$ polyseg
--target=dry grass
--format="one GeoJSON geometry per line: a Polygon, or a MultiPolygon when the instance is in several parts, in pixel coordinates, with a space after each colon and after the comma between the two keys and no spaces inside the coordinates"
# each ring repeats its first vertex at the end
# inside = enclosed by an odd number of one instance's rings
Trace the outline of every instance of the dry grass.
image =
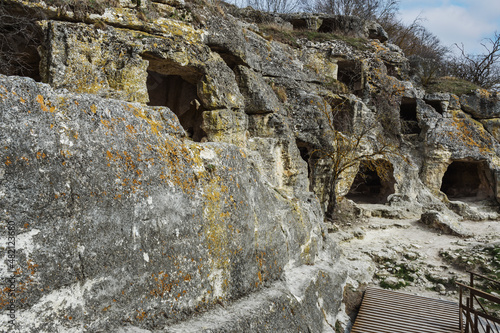
{"type": "Polygon", "coordinates": [[[460,95],[468,93],[472,91],[481,88],[475,84],[465,80],[454,77],[440,77],[433,81],[429,84],[425,86],[426,91],[431,93],[438,92],[448,92],[456,95],[460,95]]]}

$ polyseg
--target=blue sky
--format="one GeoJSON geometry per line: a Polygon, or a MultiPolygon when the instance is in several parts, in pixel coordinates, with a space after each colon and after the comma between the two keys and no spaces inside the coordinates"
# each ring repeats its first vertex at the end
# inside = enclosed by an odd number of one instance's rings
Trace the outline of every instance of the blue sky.
{"type": "Polygon", "coordinates": [[[466,50],[470,53],[482,53],[484,50],[480,44],[483,39],[494,36],[495,31],[500,32],[500,0],[494,0],[400,0],[400,11],[403,22],[410,23],[419,16],[425,20],[422,23],[427,29],[439,37],[443,45],[451,47],[454,51],[458,50],[452,45],[455,43],[463,43],[466,50]]]}
{"type": "MultiPolygon", "coordinates": [[[[400,16],[406,24],[410,24],[419,16],[423,21],[421,22],[427,29],[438,37],[444,46],[448,47],[455,53],[459,52],[457,48],[453,46],[454,43],[463,44],[467,53],[473,53],[477,54],[485,51],[480,43],[486,38],[492,38],[496,30],[500,34],[500,0],[399,0],[400,16]]],[[[224,0],[231,3],[245,3],[247,0],[224,0]]],[[[308,0],[312,3],[315,0],[308,0]]]]}

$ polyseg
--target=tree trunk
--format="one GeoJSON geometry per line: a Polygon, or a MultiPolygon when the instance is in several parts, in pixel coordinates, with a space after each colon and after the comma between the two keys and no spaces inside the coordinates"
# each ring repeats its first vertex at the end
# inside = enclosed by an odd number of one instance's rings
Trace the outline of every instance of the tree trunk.
{"type": "Polygon", "coordinates": [[[326,219],[330,219],[329,220],[333,219],[335,210],[337,204],[336,187],[337,180],[335,180],[331,182],[329,192],[329,199],[327,207],[325,214],[326,219]]]}

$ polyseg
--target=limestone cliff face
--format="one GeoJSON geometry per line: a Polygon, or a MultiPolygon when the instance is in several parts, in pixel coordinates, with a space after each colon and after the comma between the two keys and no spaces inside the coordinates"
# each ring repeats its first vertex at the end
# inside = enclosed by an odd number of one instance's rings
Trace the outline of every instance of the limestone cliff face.
{"type": "MultiPolygon", "coordinates": [[[[161,16],[151,21],[140,20],[132,3],[120,1],[121,7],[88,16],[84,22],[65,12],[33,1],[6,1],[13,11],[23,8],[39,16],[44,38],[39,46],[41,83],[27,78],[0,75],[0,213],[3,230],[13,225],[16,235],[14,262],[2,251],[2,278],[16,271],[16,330],[22,332],[141,331],[182,332],[210,330],[220,332],[335,331],[347,272],[336,264],[337,248],[325,237],[324,210],[330,198],[331,161],[314,155],[314,150],[334,148],[334,128],[329,126],[328,115],[343,110],[353,124],[371,121],[374,133],[385,136],[396,154],[381,157],[390,173],[377,200],[401,208],[401,214],[418,214],[427,207],[447,209],[447,195],[465,191],[453,181],[465,167],[474,176],[475,196],[498,198],[498,96],[480,92],[460,97],[449,94],[427,94],[409,81],[409,63],[400,50],[385,42],[384,32],[374,23],[362,24],[357,36],[366,37],[361,48],[336,39],[319,42],[300,40],[295,47],[271,40],[260,31],[252,14],[229,8],[223,16],[215,8],[176,1],[151,1],[161,16]],[[445,177],[450,168],[459,171],[445,177]]],[[[339,24],[334,17],[262,16],[283,27],[331,30],[339,24]]],[[[362,163],[347,170],[338,185],[339,196],[352,195],[362,163]]],[[[0,329],[8,330],[10,292],[3,288],[0,297],[0,329]]],[[[362,148],[371,151],[378,143],[367,139],[362,148]]],[[[8,236],[3,233],[1,244],[6,247],[8,236]]]]}

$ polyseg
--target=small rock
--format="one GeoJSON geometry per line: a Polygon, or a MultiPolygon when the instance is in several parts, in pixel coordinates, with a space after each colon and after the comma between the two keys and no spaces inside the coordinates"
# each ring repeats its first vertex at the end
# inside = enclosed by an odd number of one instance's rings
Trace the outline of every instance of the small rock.
{"type": "Polygon", "coordinates": [[[364,239],[364,238],[366,234],[363,230],[360,229],[356,229],[353,233],[355,238],[360,239],[364,239]]]}

